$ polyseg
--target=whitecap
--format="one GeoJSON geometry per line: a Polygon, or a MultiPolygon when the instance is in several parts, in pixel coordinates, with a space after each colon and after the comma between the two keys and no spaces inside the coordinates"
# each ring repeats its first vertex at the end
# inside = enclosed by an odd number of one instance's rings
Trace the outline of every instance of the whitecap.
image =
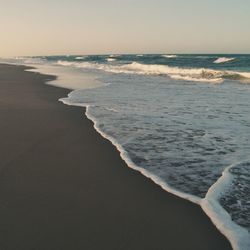
{"type": "Polygon", "coordinates": [[[232,61],[236,58],[231,58],[221,57],[217,59],[213,62],[217,64],[218,64],[227,62],[232,61]]]}
{"type": "Polygon", "coordinates": [[[112,62],[117,60],[114,58],[108,58],[106,59],[108,62],[112,62]]]}
{"type": "Polygon", "coordinates": [[[79,56],[74,58],[77,60],[81,60],[86,58],[83,56],[79,56]]]}
{"type": "Polygon", "coordinates": [[[162,55],[162,57],[169,58],[176,58],[178,56],[176,55],[162,55]]]}

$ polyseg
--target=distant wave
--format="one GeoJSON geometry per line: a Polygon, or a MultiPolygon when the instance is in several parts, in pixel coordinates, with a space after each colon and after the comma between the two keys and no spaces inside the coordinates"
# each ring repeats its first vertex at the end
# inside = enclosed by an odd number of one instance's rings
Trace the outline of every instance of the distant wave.
{"type": "Polygon", "coordinates": [[[114,58],[108,58],[106,59],[108,62],[112,62],[117,60],[114,58]]]}
{"type": "Polygon", "coordinates": [[[176,55],[162,55],[162,57],[169,58],[176,58],[178,56],[176,55]]]}
{"type": "Polygon", "coordinates": [[[86,58],[83,56],[79,56],[74,59],[79,60],[86,58]]]}
{"type": "Polygon", "coordinates": [[[199,56],[195,56],[195,58],[206,59],[210,58],[214,58],[214,56],[205,55],[207,56],[203,55],[197,55],[199,56]]]}
{"type": "Polygon", "coordinates": [[[228,62],[233,60],[236,58],[231,58],[221,57],[217,59],[213,62],[218,64],[228,62]]]}
{"type": "Polygon", "coordinates": [[[201,68],[188,68],[170,67],[165,65],[147,64],[143,64],[135,62],[129,64],[121,65],[123,66],[117,65],[113,65],[103,64],[84,62],[78,62],[58,61],[58,64],[65,66],[72,66],[80,68],[92,69],[96,69],[103,70],[107,72],[118,73],[132,74],[147,75],[160,75],[158,76],[165,75],[175,79],[189,81],[202,82],[215,83],[219,83],[226,79],[235,80],[250,81],[250,73],[239,72],[229,71],[224,71],[201,68]]]}

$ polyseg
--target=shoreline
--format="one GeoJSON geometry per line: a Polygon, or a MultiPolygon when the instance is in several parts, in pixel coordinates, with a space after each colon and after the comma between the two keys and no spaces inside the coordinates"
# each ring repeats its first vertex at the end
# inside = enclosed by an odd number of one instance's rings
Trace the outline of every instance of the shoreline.
{"type": "MultiPolygon", "coordinates": [[[[232,177],[224,177],[229,175],[228,170],[234,165],[231,165],[223,171],[221,176],[209,189],[205,197],[201,198],[188,194],[179,191],[170,186],[164,181],[157,176],[151,173],[145,169],[140,167],[133,163],[123,146],[118,143],[116,139],[102,131],[97,120],[89,113],[89,109],[91,105],[80,103],[72,103],[66,100],[70,98],[70,94],[75,91],[74,90],[69,93],[67,98],[61,98],[58,100],[67,105],[75,107],[82,107],[86,109],[85,114],[88,119],[93,122],[93,126],[96,131],[104,138],[111,142],[119,152],[120,156],[124,161],[128,167],[140,173],[147,178],[157,185],[165,191],[176,196],[177,197],[191,202],[199,206],[205,213],[212,222],[215,227],[219,230],[221,234],[225,236],[230,243],[233,249],[237,250],[240,249],[248,249],[249,245],[249,241],[248,238],[249,234],[246,229],[241,227],[231,220],[231,216],[227,212],[220,204],[218,200],[221,194],[221,188],[230,185],[232,177]]],[[[96,89],[103,86],[97,86],[96,89]]]]}
{"type": "MultiPolygon", "coordinates": [[[[99,135],[93,128],[93,124],[84,114],[84,108],[72,107],[64,105],[56,100],[68,94],[70,90],[42,84],[55,77],[23,71],[27,67],[19,66],[8,66],[1,64],[0,69],[11,71],[6,76],[5,81],[16,75],[16,79],[11,79],[11,90],[7,94],[11,95],[14,86],[19,88],[20,93],[15,93],[14,98],[3,97],[5,106],[0,111],[9,118],[8,111],[9,105],[11,105],[13,128],[19,137],[23,128],[27,129],[26,139],[28,139],[29,149],[25,154],[25,164],[23,160],[23,152],[18,152],[19,161],[15,162],[15,157],[8,155],[5,147],[6,141],[2,142],[0,148],[6,151],[5,161],[8,166],[3,172],[1,166],[0,193],[0,199],[5,190],[6,207],[10,204],[21,204],[23,208],[31,206],[36,216],[30,218],[29,214],[25,214],[29,219],[24,230],[35,237],[29,237],[32,243],[28,243],[25,237],[19,240],[23,248],[17,249],[30,249],[34,247],[38,249],[46,249],[43,244],[50,245],[51,249],[66,249],[73,246],[77,239],[77,244],[73,249],[137,249],[231,249],[229,242],[215,227],[200,207],[164,191],[157,185],[137,172],[127,167],[120,157],[118,150],[108,141],[99,135]],[[26,203],[21,201],[17,191],[22,190],[27,185],[32,188],[37,185],[36,180],[41,184],[45,184],[40,179],[44,170],[46,174],[48,187],[46,189],[47,193],[53,192],[55,200],[45,196],[43,191],[38,188],[31,191],[27,190],[23,194],[26,198],[26,203]],[[41,220],[38,227],[40,233],[31,231],[35,219],[48,216],[53,222],[47,224],[41,220]],[[16,105],[21,105],[29,111],[26,115],[27,120],[22,122],[28,127],[19,127],[18,120],[19,112],[26,112],[16,105]],[[34,200],[26,196],[36,197],[37,192],[40,196],[39,204],[45,204],[45,212],[32,204],[34,200]],[[35,170],[30,166],[25,173],[19,171],[20,165],[25,168],[30,160],[36,165],[35,170]],[[37,142],[29,134],[30,130],[35,135],[40,131],[42,135],[37,142]],[[46,232],[51,224],[57,237],[52,237],[52,231],[46,232]],[[23,87],[27,88],[24,95],[27,99],[20,98],[23,87]],[[70,228],[77,228],[82,230],[73,230],[76,235],[72,235],[70,228]],[[7,180],[11,181],[10,174],[16,177],[10,184],[7,180]],[[64,215],[56,219],[57,212],[64,215]],[[19,182],[20,177],[28,182],[19,182]],[[64,241],[59,237],[67,235],[64,241]],[[74,207],[70,202],[75,203],[79,206],[74,207]],[[40,118],[41,125],[35,120],[40,118]],[[98,238],[100,242],[95,242],[94,238],[98,238]],[[60,145],[57,139],[65,144],[60,145]],[[56,133],[55,141],[51,141],[56,133]],[[3,176],[7,179],[2,183],[3,176]],[[96,159],[95,154],[101,157],[96,159]],[[59,203],[65,206],[58,207],[59,203]],[[66,179],[68,184],[64,187],[66,179]],[[33,104],[31,109],[28,104],[33,104]],[[42,158],[38,163],[37,158],[42,158]],[[14,188],[16,193],[11,192],[14,188]],[[50,164],[52,160],[55,164],[50,164]],[[14,171],[9,172],[9,168],[14,171]],[[52,169],[48,168],[47,163],[52,169]],[[22,86],[19,86],[21,80],[22,86]],[[59,172],[63,169],[63,173],[59,172]],[[80,219],[80,223],[76,218],[80,219]]],[[[10,235],[16,228],[7,233],[5,228],[1,227],[1,232],[5,232],[6,237],[0,239],[0,246],[4,243],[18,244],[10,241],[10,235]]],[[[8,118],[0,131],[12,134],[6,127],[9,123],[8,118]]],[[[18,149],[13,149],[14,144],[10,142],[8,146],[14,156],[18,149]]],[[[6,217],[7,209],[6,210],[3,225],[8,225],[6,217]]],[[[4,249],[16,249],[6,244],[4,249]]],[[[12,208],[14,216],[18,209],[12,208]]],[[[17,222],[13,220],[12,225],[23,219],[18,218],[17,222]]],[[[12,142],[16,142],[16,138],[12,138],[12,142]]]]}

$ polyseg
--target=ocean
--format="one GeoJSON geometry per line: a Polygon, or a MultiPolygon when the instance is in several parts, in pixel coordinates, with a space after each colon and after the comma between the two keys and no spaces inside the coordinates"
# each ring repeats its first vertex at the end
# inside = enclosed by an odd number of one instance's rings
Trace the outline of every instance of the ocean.
{"type": "Polygon", "coordinates": [[[45,65],[64,72],[64,78],[67,72],[79,77],[74,78],[77,83],[72,86],[69,78],[64,86],[74,90],[67,96],[59,100],[66,104],[87,107],[87,116],[94,122],[96,130],[111,141],[118,149],[129,167],[137,170],[169,192],[200,205],[220,231],[228,238],[235,249],[245,250],[250,249],[250,55],[170,55],[94,55],[88,56],[80,55],[12,58],[4,61],[14,63],[29,64],[39,68],[45,65]],[[88,78],[81,79],[81,75],[90,75],[98,84],[93,86],[89,84],[81,85],[81,81],[92,81],[88,78]]]}

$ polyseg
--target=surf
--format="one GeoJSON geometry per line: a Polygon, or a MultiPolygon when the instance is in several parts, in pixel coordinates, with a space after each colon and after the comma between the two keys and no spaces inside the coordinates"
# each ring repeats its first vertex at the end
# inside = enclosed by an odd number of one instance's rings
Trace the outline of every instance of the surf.
{"type": "MultiPolygon", "coordinates": [[[[188,81],[200,82],[213,83],[222,83],[225,79],[232,80],[237,80],[246,82],[250,81],[250,73],[242,72],[229,71],[217,70],[202,68],[190,68],[172,67],[164,65],[150,64],[144,64],[136,62],[133,62],[129,64],[119,65],[110,65],[98,63],[81,62],[81,63],[76,62],[62,61],[61,60],[56,63],[65,66],[71,66],[79,68],[92,69],[96,69],[118,74],[121,73],[130,74],[149,75],[164,76],[168,76],[173,79],[188,81]]],[[[108,59],[108,61],[114,61],[113,58],[108,59]]]]}

